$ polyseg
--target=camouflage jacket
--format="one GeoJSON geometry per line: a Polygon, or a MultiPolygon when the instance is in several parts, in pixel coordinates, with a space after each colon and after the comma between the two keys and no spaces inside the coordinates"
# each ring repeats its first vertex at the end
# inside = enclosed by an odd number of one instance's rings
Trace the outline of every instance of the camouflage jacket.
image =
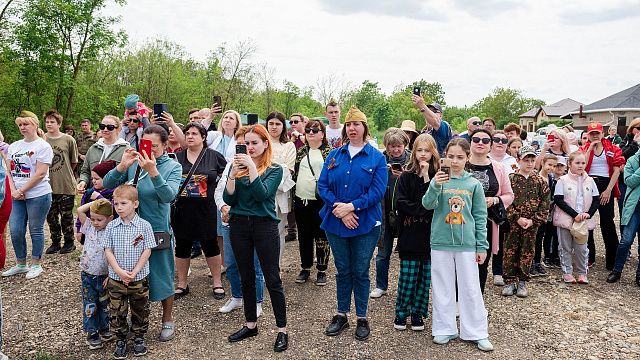
{"type": "Polygon", "coordinates": [[[78,133],[75,138],[78,148],[78,152],[83,155],[87,155],[86,154],[88,150],[97,140],[94,136],[92,132],[92,134],[88,134],[78,133]]]}
{"type": "Polygon", "coordinates": [[[543,178],[536,174],[532,174],[527,178],[518,172],[509,175],[510,180],[514,196],[514,202],[507,208],[508,219],[512,227],[517,226],[517,220],[521,217],[533,220],[533,227],[538,227],[546,222],[548,216],[550,204],[549,195],[550,190],[543,178]]]}

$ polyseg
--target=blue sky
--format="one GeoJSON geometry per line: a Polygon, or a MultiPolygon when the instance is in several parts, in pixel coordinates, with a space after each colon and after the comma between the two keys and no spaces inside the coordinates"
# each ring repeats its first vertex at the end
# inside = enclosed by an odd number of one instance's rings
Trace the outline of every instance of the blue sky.
{"type": "Polygon", "coordinates": [[[396,86],[421,79],[441,82],[446,93],[445,98],[448,105],[470,105],[498,86],[522,89],[525,96],[539,98],[551,103],[567,97],[587,104],[640,82],[640,49],[638,37],[640,33],[640,0],[577,1],[445,0],[337,0],[206,1],[130,0],[125,7],[109,6],[108,13],[122,16],[122,25],[135,45],[153,38],[165,38],[180,44],[194,58],[202,60],[210,50],[225,42],[229,45],[250,38],[258,49],[251,61],[272,66],[279,84],[284,78],[302,86],[313,86],[322,78],[332,76],[345,84],[356,86],[364,80],[378,81],[384,92],[391,93],[396,86]]]}

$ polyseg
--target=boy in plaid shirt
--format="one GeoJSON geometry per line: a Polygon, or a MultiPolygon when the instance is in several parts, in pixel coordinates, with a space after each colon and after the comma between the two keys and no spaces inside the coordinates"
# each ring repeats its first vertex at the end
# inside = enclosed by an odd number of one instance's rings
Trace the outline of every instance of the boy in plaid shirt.
{"type": "Polygon", "coordinates": [[[128,354],[127,341],[126,337],[129,330],[127,319],[128,307],[131,311],[131,330],[134,334],[134,340],[133,351],[135,356],[141,356],[147,353],[144,337],[149,325],[149,292],[148,281],[149,267],[148,260],[151,254],[151,248],[157,246],[150,223],[139,217],[135,211],[139,204],[136,188],[130,185],[121,185],[113,192],[114,206],[119,218],[111,221],[107,227],[103,245],[109,268],[109,278],[107,286],[110,300],[110,307],[111,327],[118,338],[114,355],[114,359],[125,359],[128,354]]]}

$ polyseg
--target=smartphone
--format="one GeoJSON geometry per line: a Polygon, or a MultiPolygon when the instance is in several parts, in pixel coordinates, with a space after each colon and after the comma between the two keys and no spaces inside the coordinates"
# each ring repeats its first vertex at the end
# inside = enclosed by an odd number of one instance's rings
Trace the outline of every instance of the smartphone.
{"type": "Polygon", "coordinates": [[[421,87],[418,86],[414,86],[413,89],[413,95],[421,96],[421,87]]]}
{"type": "Polygon", "coordinates": [[[239,154],[247,154],[247,148],[245,144],[236,144],[236,153],[239,154]]]}
{"type": "Polygon", "coordinates": [[[392,163],[391,165],[391,169],[397,171],[402,171],[402,164],[398,163],[392,163]]]}
{"type": "Polygon", "coordinates": [[[442,171],[446,173],[450,178],[451,174],[451,160],[447,158],[441,158],[440,161],[440,171],[442,171]]]}
{"type": "Polygon", "coordinates": [[[157,103],[153,105],[153,109],[155,119],[160,118],[160,117],[163,112],[168,112],[168,105],[165,103],[157,103]]]}
{"type": "Polygon", "coordinates": [[[554,142],[555,138],[554,134],[548,134],[547,137],[547,142],[554,142]]]}
{"type": "Polygon", "coordinates": [[[166,154],[169,156],[168,157],[172,159],[177,161],[177,157],[175,153],[171,152],[170,152],[166,154]]]}
{"type": "Polygon", "coordinates": [[[140,147],[139,145],[140,152],[142,152],[146,153],[149,158],[151,158],[152,143],[151,140],[142,138],[140,141],[140,147]]]}
{"type": "Polygon", "coordinates": [[[247,124],[250,125],[258,124],[258,115],[256,114],[247,114],[247,124]]]}
{"type": "Polygon", "coordinates": [[[217,106],[222,107],[222,100],[221,96],[214,96],[213,99],[214,104],[213,107],[217,106]]]}

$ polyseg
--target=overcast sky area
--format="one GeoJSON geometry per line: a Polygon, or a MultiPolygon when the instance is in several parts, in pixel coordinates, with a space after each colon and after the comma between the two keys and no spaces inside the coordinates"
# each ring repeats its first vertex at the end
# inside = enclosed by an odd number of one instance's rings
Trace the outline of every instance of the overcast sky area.
{"type": "Polygon", "coordinates": [[[258,49],[251,61],[265,62],[276,70],[275,76],[280,85],[285,78],[302,87],[315,85],[318,78],[333,75],[355,86],[366,80],[377,81],[385,93],[390,94],[396,86],[422,79],[443,84],[447,105],[471,105],[497,87],[509,87],[523,90],[525,96],[539,98],[550,103],[569,97],[587,104],[634,85],[640,82],[640,0],[574,1],[528,0],[332,0],[208,1],[130,0],[125,7],[109,6],[108,13],[122,16],[121,25],[128,34],[130,42],[139,45],[152,38],[164,38],[178,43],[197,60],[204,60],[208,52],[223,43],[232,44],[251,38],[258,49]]]}

